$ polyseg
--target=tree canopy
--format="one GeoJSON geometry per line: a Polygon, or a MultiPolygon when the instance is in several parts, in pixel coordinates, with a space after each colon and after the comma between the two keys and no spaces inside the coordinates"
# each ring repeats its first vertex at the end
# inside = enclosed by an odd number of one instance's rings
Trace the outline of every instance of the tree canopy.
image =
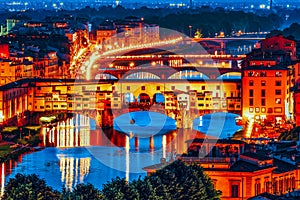
{"type": "Polygon", "coordinates": [[[102,191],[97,189],[91,184],[79,184],[71,191],[64,189],[60,192],[57,191],[46,185],[45,180],[41,179],[36,175],[27,175],[17,174],[14,178],[10,179],[5,188],[3,199],[8,200],[47,200],[83,200],[87,199],[92,200],[99,200],[103,199],[108,200],[171,200],[175,199],[182,200],[187,199],[210,200],[215,200],[220,199],[221,192],[214,189],[210,178],[204,173],[202,168],[195,164],[186,164],[181,161],[175,161],[147,177],[142,178],[129,182],[122,178],[117,177],[103,185],[102,191]]]}
{"type": "Polygon", "coordinates": [[[117,178],[108,183],[104,186],[103,193],[105,199],[139,199],[143,200],[150,199],[187,199],[212,200],[219,199],[221,192],[214,189],[210,178],[204,173],[202,168],[195,164],[188,165],[180,161],[176,161],[172,163],[143,179],[139,179],[129,183],[124,179],[117,178]]]}

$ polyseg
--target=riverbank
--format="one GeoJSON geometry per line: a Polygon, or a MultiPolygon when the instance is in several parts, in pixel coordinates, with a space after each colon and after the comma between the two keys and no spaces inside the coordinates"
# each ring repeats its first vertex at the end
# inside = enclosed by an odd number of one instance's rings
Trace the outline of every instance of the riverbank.
{"type": "Polygon", "coordinates": [[[0,161],[1,163],[7,161],[11,159],[13,160],[18,158],[20,155],[33,152],[40,150],[40,148],[34,148],[27,145],[14,144],[10,143],[4,143],[0,144],[0,161]]]}

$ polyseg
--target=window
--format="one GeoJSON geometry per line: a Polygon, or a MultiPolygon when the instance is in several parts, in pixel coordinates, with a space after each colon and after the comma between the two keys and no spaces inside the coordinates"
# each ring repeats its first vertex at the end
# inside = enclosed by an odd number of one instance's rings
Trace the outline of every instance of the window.
{"type": "Polygon", "coordinates": [[[257,195],[261,193],[261,185],[259,181],[258,180],[255,184],[255,195],[257,195]]]}
{"type": "Polygon", "coordinates": [[[205,90],[205,86],[202,86],[201,89],[204,90],[205,90]]]}
{"type": "Polygon", "coordinates": [[[266,86],[266,81],[264,80],[261,81],[261,86],[266,86]]]}
{"type": "Polygon", "coordinates": [[[266,77],[266,73],[267,72],[264,71],[260,72],[260,77],[266,77]]]}
{"type": "Polygon", "coordinates": [[[262,89],[261,92],[261,97],[265,97],[266,95],[265,89],[262,89]]]}
{"type": "Polygon", "coordinates": [[[156,90],[160,90],[160,86],[156,86],[156,90]]]}
{"type": "Polygon", "coordinates": [[[259,113],[259,109],[260,111],[259,107],[256,107],[255,110],[256,113],[259,113]]]}
{"type": "Polygon", "coordinates": [[[171,86],[171,90],[175,90],[175,86],[171,86]]]}
{"type": "Polygon", "coordinates": [[[279,80],[280,81],[275,81],[275,86],[281,86],[281,81],[279,80]]]}
{"type": "Polygon", "coordinates": [[[281,104],[281,98],[276,98],[275,100],[275,104],[281,104]]]}
{"type": "Polygon", "coordinates": [[[250,113],[253,113],[253,107],[250,107],[249,110],[250,113]]]}
{"type": "Polygon", "coordinates": [[[282,77],[282,72],[277,71],[276,73],[275,71],[275,77],[282,77]]]}
{"type": "Polygon", "coordinates": [[[216,88],[216,90],[220,90],[220,85],[217,85],[216,88]]]}
{"type": "Polygon", "coordinates": [[[253,71],[249,71],[248,73],[248,77],[253,77],[254,76],[254,72],[253,71]]]}
{"type": "Polygon", "coordinates": [[[238,185],[231,185],[231,197],[238,197],[239,196],[238,193],[239,193],[238,189],[238,185]]]}
{"type": "Polygon", "coordinates": [[[261,99],[261,106],[265,106],[265,99],[261,99]]]}
{"type": "Polygon", "coordinates": [[[130,86],[127,86],[126,89],[129,90],[130,90],[130,86]]]}
{"type": "Polygon", "coordinates": [[[249,101],[249,106],[253,106],[254,102],[253,104],[253,98],[250,98],[249,101]]]}
{"type": "Polygon", "coordinates": [[[275,95],[281,95],[281,90],[275,90],[275,95]]]}
{"type": "Polygon", "coordinates": [[[250,89],[249,92],[249,97],[253,97],[254,96],[253,93],[253,89],[250,89]]]}
{"type": "Polygon", "coordinates": [[[145,90],[145,86],[141,86],[141,90],[145,90]]]}
{"type": "Polygon", "coordinates": [[[266,112],[266,108],[264,107],[262,107],[261,110],[262,113],[265,113],[266,112]]]}
{"type": "Polygon", "coordinates": [[[190,90],[190,86],[186,86],[186,89],[187,91],[190,90]]]}
{"type": "Polygon", "coordinates": [[[249,80],[249,86],[253,86],[254,85],[254,81],[253,80],[249,80]]]}

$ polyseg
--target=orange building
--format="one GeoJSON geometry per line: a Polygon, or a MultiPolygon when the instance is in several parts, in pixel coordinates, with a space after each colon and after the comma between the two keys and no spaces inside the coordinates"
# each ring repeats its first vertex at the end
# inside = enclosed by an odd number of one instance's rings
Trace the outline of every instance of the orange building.
{"type": "Polygon", "coordinates": [[[266,119],[275,122],[284,122],[281,120],[294,120],[294,99],[293,92],[289,89],[294,86],[295,77],[297,77],[298,67],[296,56],[296,52],[295,41],[285,38],[281,35],[274,36],[261,41],[261,49],[257,49],[253,51],[243,60],[242,69],[242,114],[244,118],[254,120],[262,120],[266,119]]]}
{"type": "Polygon", "coordinates": [[[287,66],[282,66],[278,65],[272,66],[258,66],[255,65],[244,68],[242,74],[242,107],[243,109],[242,114],[245,118],[274,120],[279,121],[292,118],[293,109],[292,107],[293,101],[290,90],[289,90],[292,85],[292,77],[290,71],[292,70],[287,66]]]}
{"type": "MultiPolygon", "coordinates": [[[[296,184],[300,176],[300,170],[298,169],[299,158],[293,155],[288,156],[283,153],[279,153],[283,150],[294,152],[293,149],[295,142],[285,143],[273,143],[273,151],[262,146],[249,145],[241,141],[236,140],[195,139],[192,141],[187,141],[189,145],[188,154],[177,158],[187,163],[197,163],[203,167],[205,172],[211,179],[215,188],[222,191],[221,199],[238,200],[247,199],[262,193],[268,193],[277,195],[286,194],[292,191],[300,188],[298,183],[296,184]]],[[[143,168],[147,173],[148,175],[160,169],[165,165],[162,164],[157,164],[143,168]]]]}

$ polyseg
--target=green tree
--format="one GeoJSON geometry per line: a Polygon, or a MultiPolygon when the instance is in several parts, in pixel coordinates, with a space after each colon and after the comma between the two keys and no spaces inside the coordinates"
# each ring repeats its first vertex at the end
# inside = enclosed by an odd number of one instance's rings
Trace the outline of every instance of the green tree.
{"type": "Polygon", "coordinates": [[[65,200],[87,200],[85,199],[92,200],[99,200],[103,199],[103,197],[100,191],[93,186],[93,185],[89,183],[87,184],[79,184],[74,188],[72,192],[67,190],[64,188],[63,187],[62,195],[62,199],[65,200]]]}
{"type": "MultiPolygon", "coordinates": [[[[219,199],[221,192],[213,189],[213,186],[210,178],[204,173],[202,168],[195,164],[188,165],[180,161],[176,161],[162,169],[149,176],[151,177],[157,177],[161,181],[161,185],[158,187],[164,186],[170,195],[170,199],[189,199],[210,200],[219,199]]],[[[152,185],[156,185],[153,182],[152,185]]]]}
{"type": "Polygon", "coordinates": [[[103,189],[102,192],[104,199],[115,200],[135,200],[139,199],[139,195],[136,189],[127,181],[123,178],[121,178],[117,177],[116,179],[112,179],[112,181],[107,183],[103,185],[103,189]]]}
{"type": "Polygon", "coordinates": [[[143,178],[145,179],[141,179],[135,180],[132,182],[132,186],[138,191],[140,200],[163,200],[170,199],[169,194],[163,184],[162,186],[160,180],[156,177],[151,177],[153,178],[147,177],[143,178]]]}
{"type": "Polygon", "coordinates": [[[59,192],[54,190],[50,187],[46,185],[46,183],[44,179],[40,179],[37,175],[34,174],[30,175],[26,175],[18,174],[14,177],[16,178],[11,178],[8,183],[5,187],[5,192],[3,198],[5,200],[17,200],[15,199],[22,200],[46,200],[50,199],[53,200],[57,200],[61,198],[61,196],[59,192]]]}

